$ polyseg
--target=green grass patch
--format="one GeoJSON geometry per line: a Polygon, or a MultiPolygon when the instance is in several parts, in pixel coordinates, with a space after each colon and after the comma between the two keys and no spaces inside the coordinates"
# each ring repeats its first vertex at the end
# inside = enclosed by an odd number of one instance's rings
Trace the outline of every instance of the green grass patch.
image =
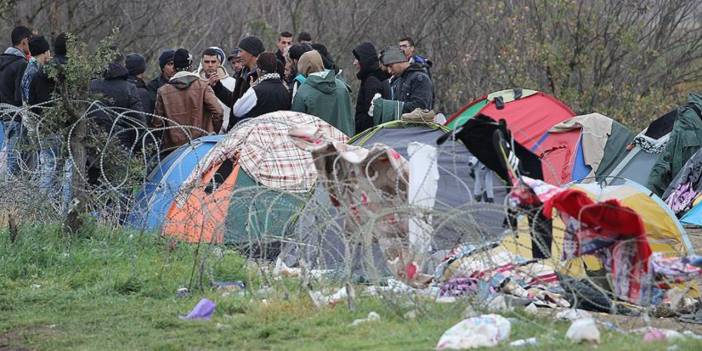
{"type": "MultiPolygon", "coordinates": [[[[158,350],[428,350],[433,349],[442,333],[460,320],[467,303],[446,304],[424,303],[415,306],[369,297],[357,299],[355,311],[349,311],[344,304],[318,310],[295,281],[283,282],[264,304],[250,292],[225,296],[209,287],[210,280],[243,280],[255,291],[261,280],[247,269],[244,259],[231,250],[180,244],[152,235],[100,228],[72,237],[65,237],[57,227],[22,227],[18,242],[10,243],[5,232],[0,235],[0,347],[51,350],[139,349],[158,350]],[[218,303],[212,321],[181,321],[178,315],[187,313],[204,296],[218,303]],[[348,325],[355,319],[365,317],[371,310],[380,314],[382,320],[354,327],[348,325]],[[195,282],[192,296],[178,299],[174,294],[178,288],[188,286],[195,282]],[[406,320],[403,316],[409,310],[417,310],[417,320],[406,320]],[[201,281],[204,289],[196,289],[201,281]]],[[[541,344],[530,349],[547,350],[591,350],[591,345],[573,345],[564,338],[569,323],[538,319],[518,313],[504,314],[513,320],[511,340],[536,336],[541,344]]],[[[639,335],[624,335],[601,328],[604,340],[597,350],[660,350],[669,347],[664,343],[643,344],[639,335]]],[[[702,350],[702,342],[688,340],[675,342],[681,350],[702,350]]]]}

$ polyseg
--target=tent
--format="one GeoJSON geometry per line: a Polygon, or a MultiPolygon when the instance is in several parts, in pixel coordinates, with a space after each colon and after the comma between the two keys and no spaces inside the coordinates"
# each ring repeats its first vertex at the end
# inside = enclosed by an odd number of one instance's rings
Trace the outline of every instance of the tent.
{"type": "Polygon", "coordinates": [[[700,194],[702,194],[702,149],[700,149],[688,160],[669,186],[664,193],[663,198],[674,213],[680,216],[683,223],[698,226],[702,225],[702,206],[700,206],[700,194]]]}
{"type": "Polygon", "coordinates": [[[574,112],[564,103],[552,96],[538,91],[522,89],[511,89],[492,93],[471,102],[449,117],[446,124],[448,128],[453,130],[462,125],[468,120],[478,115],[483,115],[491,118],[496,121],[502,119],[506,120],[512,131],[515,139],[527,148],[531,148],[550,128],[558,123],[575,116],[574,112]]]}
{"type": "Polygon", "coordinates": [[[225,137],[221,135],[215,135],[202,137],[180,147],[172,152],[159,163],[149,174],[146,179],[142,190],[137,196],[134,206],[128,217],[128,222],[136,228],[150,230],[154,230],[160,227],[167,212],[185,180],[216,144],[225,137]]]}
{"type": "Polygon", "coordinates": [[[625,156],[606,176],[608,178],[626,178],[641,184],[645,185],[652,169],[658,157],[665,147],[673,128],[674,123],[677,117],[677,108],[665,114],[649,124],[648,127],[635,136],[629,147],[625,156]]]}
{"type": "Polygon", "coordinates": [[[307,126],[322,129],[337,142],[345,142],[348,138],[329,124],[314,116],[290,111],[279,111],[260,116],[239,125],[220,141],[185,179],[175,200],[166,213],[162,233],[189,242],[221,243],[246,245],[281,240],[292,232],[299,211],[311,194],[316,182],[317,174],[311,154],[295,146],[288,134],[290,128],[307,126]]]}
{"type": "Polygon", "coordinates": [[[600,179],[607,174],[625,157],[627,146],[634,137],[625,126],[607,117],[597,113],[577,116],[557,124],[541,137],[531,150],[538,155],[542,162],[544,180],[551,184],[560,185],[592,178],[600,179]]]}

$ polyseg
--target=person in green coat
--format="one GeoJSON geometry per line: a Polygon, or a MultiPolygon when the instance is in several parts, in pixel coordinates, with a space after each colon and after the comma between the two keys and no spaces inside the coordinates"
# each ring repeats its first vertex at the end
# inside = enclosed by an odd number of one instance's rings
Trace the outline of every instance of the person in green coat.
{"type": "Polygon", "coordinates": [[[306,76],[305,82],[300,87],[293,99],[292,110],[316,116],[330,124],[348,136],[352,136],[355,130],[353,113],[351,105],[350,88],[344,81],[336,78],[334,71],[324,69],[322,58],[317,51],[310,51],[303,54],[298,61],[298,72],[306,76]]]}
{"type": "Polygon", "coordinates": [[[702,94],[698,93],[690,93],[688,97],[688,104],[678,109],[678,115],[673,127],[669,140],[664,150],[658,158],[649,176],[647,187],[657,195],[662,196],[668,186],[690,157],[696,153],[702,146],[702,94]]]}

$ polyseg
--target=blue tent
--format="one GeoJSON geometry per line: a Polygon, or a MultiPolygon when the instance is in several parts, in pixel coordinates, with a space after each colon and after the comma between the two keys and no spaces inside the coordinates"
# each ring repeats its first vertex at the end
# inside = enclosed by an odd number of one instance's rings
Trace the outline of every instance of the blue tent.
{"type": "Polygon", "coordinates": [[[148,176],[141,191],[137,197],[135,206],[129,216],[128,222],[132,225],[141,229],[154,230],[160,227],[182,184],[191,175],[195,168],[218,142],[223,139],[224,135],[213,135],[199,138],[177,149],[164,158],[148,176]]]}

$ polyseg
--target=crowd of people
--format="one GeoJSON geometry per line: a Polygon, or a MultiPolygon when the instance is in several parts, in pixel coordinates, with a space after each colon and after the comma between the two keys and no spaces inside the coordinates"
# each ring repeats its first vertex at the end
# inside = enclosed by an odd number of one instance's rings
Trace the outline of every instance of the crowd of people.
{"type": "MultiPolygon", "coordinates": [[[[406,36],[396,44],[378,51],[371,42],[361,43],[352,50],[353,62],[360,85],[354,110],[351,89],[325,45],[314,41],[309,33],[300,32],[295,41],[292,32],[281,32],[278,38],[275,51],[267,51],[262,40],[254,36],[246,36],[228,54],[220,47],[210,46],[199,54],[199,64],[195,66],[193,53],[184,48],[162,50],[158,59],[159,75],[151,80],[146,80],[147,62],[141,54],[120,55],[106,67],[102,74],[91,81],[89,90],[105,106],[133,111],[133,117],[148,128],[162,128],[160,149],[168,151],[204,134],[229,132],[237,123],[274,111],[292,110],[317,116],[348,135],[359,133],[387,119],[383,113],[409,113],[416,109],[431,110],[435,94],[430,71],[432,62],[416,54],[414,41],[406,36]]],[[[50,75],[46,67],[60,67],[68,62],[66,33],[56,36],[53,41],[53,54],[47,39],[24,26],[17,26],[11,33],[12,44],[0,57],[0,102],[18,107],[30,107],[49,104],[62,76],[50,75]]],[[[30,121],[24,120],[21,112],[2,115],[5,153],[9,156],[30,121]]],[[[103,123],[110,126],[109,115],[103,123]]],[[[41,109],[32,109],[34,113],[41,114],[41,109]]],[[[9,171],[13,161],[7,160],[9,171]]]]}

